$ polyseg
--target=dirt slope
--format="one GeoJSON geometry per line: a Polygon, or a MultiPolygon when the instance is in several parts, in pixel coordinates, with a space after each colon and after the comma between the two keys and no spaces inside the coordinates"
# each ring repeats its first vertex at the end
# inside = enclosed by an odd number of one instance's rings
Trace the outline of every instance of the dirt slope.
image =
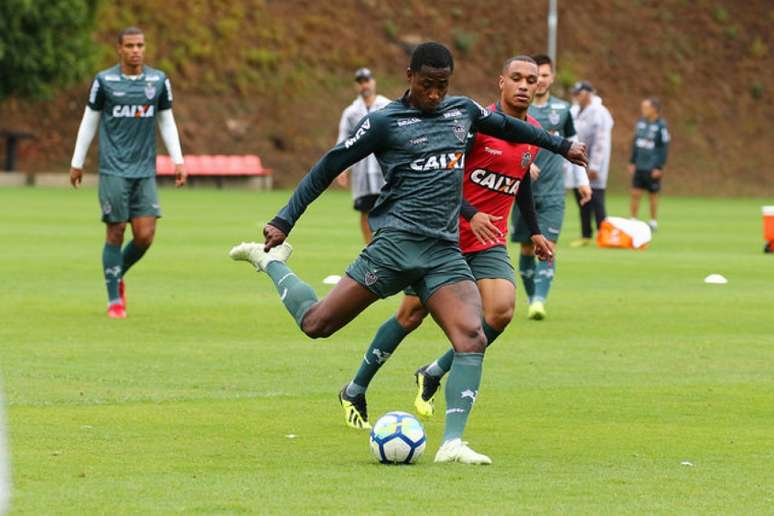
{"type": "MultiPolygon", "coordinates": [[[[458,62],[452,91],[487,102],[496,96],[496,76],[501,62],[510,54],[542,51],[546,46],[545,0],[411,1],[339,0],[324,2],[297,0],[213,0],[206,2],[132,0],[102,7],[96,39],[102,46],[105,67],[112,63],[111,47],[116,29],[134,23],[146,29],[149,48],[148,62],[171,73],[175,94],[175,112],[181,128],[184,150],[189,153],[259,153],[276,172],[279,185],[292,185],[335,139],[339,113],[353,99],[351,76],[354,69],[365,64],[377,72],[381,93],[394,97],[402,94],[407,57],[404,47],[413,40],[435,39],[451,45],[458,62]]],[[[673,135],[667,193],[774,195],[774,169],[768,156],[774,145],[774,100],[774,62],[770,27],[774,24],[774,5],[768,0],[734,1],[643,0],[560,0],[558,95],[576,79],[589,79],[597,86],[616,121],[611,189],[623,189],[632,128],[642,96],[662,96],[673,135]]],[[[88,81],[46,102],[29,103],[12,100],[0,104],[0,128],[32,130],[38,139],[23,145],[21,160],[23,170],[66,170],[88,88],[88,81]]],[[[96,153],[93,148],[89,167],[94,168],[96,153]]]]}

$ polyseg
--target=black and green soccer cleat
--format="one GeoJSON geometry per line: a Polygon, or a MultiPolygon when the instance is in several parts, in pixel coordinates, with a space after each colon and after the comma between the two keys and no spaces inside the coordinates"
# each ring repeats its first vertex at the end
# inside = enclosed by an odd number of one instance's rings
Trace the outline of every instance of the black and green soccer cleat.
{"type": "Polygon", "coordinates": [[[346,392],[346,384],[339,394],[338,398],[344,411],[345,423],[350,427],[357,429],[372,429],[368,421],[367,404],[365,394],[360,394],[353,397],[348,396],[346,392]]]}
{"type": "Polygon", "coordinates": [[[418,390],[415,402],[415,407],[419,415],[426,417],[432,417],[434,413],[434,397],[440,385],[440,378],[427,374],[426,371],[428,364],[419,368],[415,373],[416,382],[418,390]]]}

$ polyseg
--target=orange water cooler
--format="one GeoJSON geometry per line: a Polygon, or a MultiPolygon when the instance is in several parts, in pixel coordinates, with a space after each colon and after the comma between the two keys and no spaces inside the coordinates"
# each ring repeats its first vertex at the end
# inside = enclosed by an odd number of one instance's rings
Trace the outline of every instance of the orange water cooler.
{"type": "Polygon", "coordinates": [[[774,253],[774,206],[763,206],[762,208],[764,235],[764,240],[767,241],[763,252],[770,253],[774,253]]]}

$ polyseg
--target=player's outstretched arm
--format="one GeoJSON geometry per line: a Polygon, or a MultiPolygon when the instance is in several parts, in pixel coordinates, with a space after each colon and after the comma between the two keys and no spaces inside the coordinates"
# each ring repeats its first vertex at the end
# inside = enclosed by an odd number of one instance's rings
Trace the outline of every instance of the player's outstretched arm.
{"type": "Polygon", "coordinates": [[[383,119],[376,113],[372,113],[361,120],[357,125],[351,136],[326,153],[321,160],[316,163],[299,184],[293,193],[288,203],[264,228],[265,246],[267,250],[282,243],[306,209],[331,183],[339,174],[370,154],[378,151],[384,140],[383,119]]]}
{"type": "Polygon", "coordinates": [[[88,150],[99,126],[100,112],[93,109],[87,106],[84,111],[84,114],[78,132],[73,156],[71,161],[70,176],[71,185],[75,188],[79,186],[82,180],[82,176],[83,168],[88,150]]]}
{"type": "Polygon", "coordinates": [[[475,129],[485,134],[508,141],[533,144],[563,156],[573,163],[586,167],[588,163],[585,145],[567,140],[561,137],[552,135],[542,129],[500,112],[491,112],[481,106],[473,100],[469,99],[470,104],[468,108],[471,112],[474,123],[475,129]]]}

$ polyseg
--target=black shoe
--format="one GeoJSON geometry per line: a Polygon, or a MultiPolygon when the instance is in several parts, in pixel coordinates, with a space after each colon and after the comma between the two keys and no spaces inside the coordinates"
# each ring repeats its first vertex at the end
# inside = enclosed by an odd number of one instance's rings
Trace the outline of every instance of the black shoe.
{"type": "Polygon", "coordinates": [[[432,417],[434,413],[434,397],[440,385],[440,378],[427,374],[426,371],[428,364],[419,368],[415,373],[416,384],[418,389],[417,395],[415,399],[415,407],[420,415],[426,417],[432,417]]]}
{"type": "Polygon", "coordinates": [[[361,393],[354,397],[348,396],[346,392],[347,384],[342,389],[338,396],[341,405],[344,410],[345,419],[345,423],[349,426],[356,429],[370,429],[371,426],[368,422],[367,404],[365,394],[361,393]]]}

